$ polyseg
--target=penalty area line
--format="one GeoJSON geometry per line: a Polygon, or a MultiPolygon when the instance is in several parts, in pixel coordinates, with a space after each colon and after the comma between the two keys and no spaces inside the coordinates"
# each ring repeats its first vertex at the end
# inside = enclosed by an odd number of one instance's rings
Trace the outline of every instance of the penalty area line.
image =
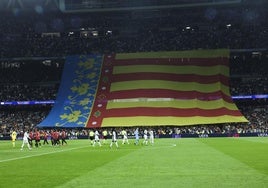
{"type": "MultiPolygon", "coordinates": [[[[82,147],[72,148],[63,150],[55,151],[44,153],[29,155],[21,157],[14,158],[2,160],[0,160],[0,163],[5,162],[7,162],[17,160],[29,158],[34,157],[46,155],[58,153],[63,152],[70,151],[78,149],[80,149],[85,148],[90,146],[84,146],[82,147]]],[[[31,152],[30,150],[29,152],[31,152]]]]}

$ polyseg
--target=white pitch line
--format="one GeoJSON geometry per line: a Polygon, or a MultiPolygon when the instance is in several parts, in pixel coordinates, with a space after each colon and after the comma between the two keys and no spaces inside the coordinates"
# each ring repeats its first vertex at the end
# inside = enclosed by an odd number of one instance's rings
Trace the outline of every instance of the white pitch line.
{"type": "MultiPolygon", "coordinates": [[[[78,147],[79,148],[74,148],[63,150],[50,152],[37,154],[24,156],[22,157],[13,158],[4,160],[0,160],[0,163],[5,162],[7,162],[17,160],[28,158],[40,156],[52,154],[57,153],[79,149],[89,147],[95,148],[93,147],[89,145],[88,146],[78,147]]],[[[145,145],[143,149],[146,150],[158,149],[165,148],[176,147],[176,144],[172,144],[170,145],[166,145],[154,146],[150,147],[148,144],[148,149],[145,145]]],[[[108,150],[108,148],[104,150],[91,150],[92,153],[92,151],[95,152],[105,152],[113,150],[114,149],[109,148],[108,150]]],[[[124,150],[133,150],[142,149],[141,147],[137,146],[137,148],[131,148],[133,149],[128,148],[124,148],[124,150]]],[[[98,147],[94,147],[96,148],[98,147]]],[[[29,152],[31,152],[30,150],[29,152]]]]}
{"type": "MultiPolygon", "coordinates": [[[[82,147],[74,148],[63,150],[50,152],[38,154],[33,155],[29,155],[21,157],[14,158],[2,160],[0,160],[0,163],[5,162],[7,162],[17,160],[28,158],[39,156],[52,154],[57,153],[68,151],[75,150],[75,149],[79,149],[88,147],[90,146],[84,146],[82,147]]],[[[31,152],[30,150],[29,152],[31,152]]]]}

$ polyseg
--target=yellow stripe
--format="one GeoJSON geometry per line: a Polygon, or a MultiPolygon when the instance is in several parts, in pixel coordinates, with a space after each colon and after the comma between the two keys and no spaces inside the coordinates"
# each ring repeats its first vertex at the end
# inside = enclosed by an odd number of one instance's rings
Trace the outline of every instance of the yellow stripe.
{"type": "Polygon", "coordinates": [[[197,125],[204,124],[216,124],[223,123],[244,122],[248,122],[248,120],[242,116],[237,117],[228,115],[222,115],[224,116],[210,117],[201,117],[197,116],[191,117],[151,117],[145,116],[131,117],[127,117],[105,118],[103,119],[101,127],[117,127],[122,126],[126,127],[141,126],[159,126],[163,125],[174,126],[197,125]]]}
{"type": "Polygon", "coordinates": [[[208,75],[214,75],[221,74],[226,76],[229,77],[229,67],[222,65],[211,66],[207,67],[193,66],[183,66],[163,65],[129,65],[127,66],[114,66],[113,70],[113,74],[133,73],[147,72],[154,73],[161,73],[180,74],[180,75],[187,74],[208,75]]]}
{"type": "Polygon", "coordinates": [[[194,82],[186,82],[188,83],[182,82],[167,81],[159,80],[136,80],[138,81],[133,81],[115,82],[111,84],[110,92],[126,90],[141,89],[165,89],[177,91],[198,91],[203,93],[207,93],[219,91],[223,91],[226,95],[230,95],[229,91],[229,87],[224,85],[219,82],[214,83],[210,84],[202,84],[194,82]]]}
{"type": "Polygon", "coordinates": [[[195,99],[189,100],[184,100],[156,101],[151,101],[154,100],[158,100],[156,99],[152,99],[148,101],[148,99],[144,98],[142,98],[132,99],[133,103],[132,101],[131,103],[131,99],[125,100],[128,102],[124,102],[124,100],[118,100],[108,101],[106,109],[111,109],[125,108],[142,107],[155,107],[164,108],[168,107],[175,108],[181,108],[185,109],[192,108],[197,108],[209,110],[210,109],[215,109],[219,108],[224,107],[231,110],[237,110],[237,108],[234,103],[229,103],[225,101],[222,99],[210,101],[203,101],[195,99]]]}
{"type": "Polygon", "coordinates": [[[159,52],[150,52],[130,53],[122,53],[116,54],[116,59],[129,59],[148,58],[206,58],[225,57],[229,57],[229,53],[230,53],[228,49],[218,49],[214,50],[199,50],[183,51],[179,51],[159,52]]]}

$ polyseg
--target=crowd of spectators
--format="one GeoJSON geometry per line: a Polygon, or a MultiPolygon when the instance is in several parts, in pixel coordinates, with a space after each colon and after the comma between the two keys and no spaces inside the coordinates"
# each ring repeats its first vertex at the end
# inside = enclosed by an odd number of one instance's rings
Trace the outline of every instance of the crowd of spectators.
{"type": "Polygon", "coordinates": [[[249,7],[238,6],[233,7],[197,8],[193,10],[185,9],[173,10],[133,11],[90,13],[83,14],[81,13],[72,14],[54,13],[46,14],[28,13],[20,14],[0,13],[3,14],[0,18],[0,28],[1,32],[0,37],[0,58],[29,57],[53,57],[64,56],[72,54],[87,54],[93,52],[126,52],[149,51],[163,51],[180,50],[218,48],[240,49],[257,48],[266,48],[268,44],[268,30],[266,6],[249,7]]]}
{"type": "Polygon", "coordinates": [[[234,54],[231,56],[230,61],[230,92],[232,96],[245,95],[255,95],[268,94],[268,78],[267,74],[268,66],[268,55],[264,54],[252,55],[252,51],[250,54],[244,53],[239,54],[241,55],[234,54]]]}
{"type": "Polygon", "coordinates": [[[19,132],[23,131],[25,129],[31,129],[34,127],[44,119],[48,114],[51,108],[51,106],[47,105],[45,106],[36,106],[18,107],[18,106],[10,108],[11,107],[1,107],[0,110],[0,137],[3,136],[9,135],[11,130],[16,130],[19,132]]]}
{"type": "Polygon", "coordinates": [[[1,88],[0,93],[0,101],[20,101],[43,100],[55,100],[58,89],[60,83],[61,75],[63,70],[64,60],[60,59],[54,62],[42,60],[34,61],[30,60],[26,60],[17,62],[2,62],[0,65],[0,86],[1,88]]]}
{"type": "Polygon", "coordinates": [[[46,85],[48,84],[40,85],[30,84],[30,85],[23,83],[21,84],[6,84],[2,85],[0,93],[0,101],[31,101],[38,100],[36,101],[54,100],[56,99],[56,95],[58,90],[58,84],[52,84],[46,85]]]}

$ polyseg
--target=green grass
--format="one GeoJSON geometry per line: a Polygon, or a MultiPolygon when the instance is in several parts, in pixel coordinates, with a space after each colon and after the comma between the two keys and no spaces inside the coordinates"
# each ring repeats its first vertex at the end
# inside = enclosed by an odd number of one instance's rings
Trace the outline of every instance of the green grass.
{"type": "Polygon", "coordinates": [[[188,139],[155,139],[155,146],[134,146],[132,141],[130,145],[121,145],[121,140],[119,140],[120,148],[109,148],[108,144],[101,147],[96,146],[94,149],[90,144],[88,140],[68,140],[68,146],[58,147],[44,146],[38,149],[33,148],[30,152],[26,147],[23,151],[20,151],[21,140],[16,142],[16,147],[12,148],[11,141],[0,141],[0,187],[18,187],[22,188],[27,187],[91,187],[109,188],[128,187],[148,187],[161,188],[166,187],[170,188],[185,187],[218,187],[236,187],[263,188],[268,187],[268,138],[190,138],[188,139]]]}

